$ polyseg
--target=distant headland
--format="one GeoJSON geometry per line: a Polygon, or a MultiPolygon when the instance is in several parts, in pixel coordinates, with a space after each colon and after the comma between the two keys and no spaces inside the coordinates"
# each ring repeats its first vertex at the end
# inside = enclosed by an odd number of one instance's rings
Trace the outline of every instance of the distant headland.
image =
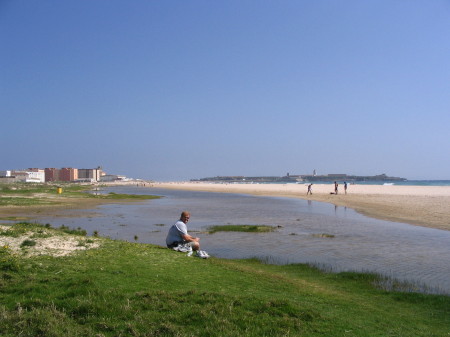
{"type": "Polygon", "coordinates": [[[254,177],[244,176],[220,176],[195,179],[191,179],[191,181],[199,181],[203,182],[207,181],[214,182],[240,183],[245,182],[289,182],[293,183],[298,182],[324,182],[345,181],[349,183],[356,182],[393,182],[406,181],[406,178],[396,177],[392,177],[382,174],[371,176],[361,176],[344,174],[310,175],[291,175],[288,173],[284,176],[258,176],[254,177]]]}

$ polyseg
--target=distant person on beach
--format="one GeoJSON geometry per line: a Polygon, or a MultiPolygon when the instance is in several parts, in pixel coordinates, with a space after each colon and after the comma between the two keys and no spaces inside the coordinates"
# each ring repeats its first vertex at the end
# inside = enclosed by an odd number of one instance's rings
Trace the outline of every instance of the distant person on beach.
{"type": "Polygon", "coordinates": [[[335,193],[337,196],[338,192],[338,184],[335,180],[334,184],[335,186],[335,193]]]}
{"type": "Polygon", "coordinates": [[[313,184],[312,183],[308,185],[307,195],[310,194],[312,195],[312,186],[313,184]]]}
{"type": "Polygon", "coordinates": [[[189,252],[195,251],[197,257],[206,258],[210,256],[205,252],[200,250],[200,238],[189,235],[187,229],[187,223],[190,218],[190,213],[187,211],[182,211],[180,218],[169,230],[168,234],[166,238],[166,243],[167,247],[177,251],[184,252],[189,252]]]}
{"type": "Polygon", "coordinates": [[[344,189],[346,195],[347,193],[347,184],[348,183],[344,182],[344,189]]]}

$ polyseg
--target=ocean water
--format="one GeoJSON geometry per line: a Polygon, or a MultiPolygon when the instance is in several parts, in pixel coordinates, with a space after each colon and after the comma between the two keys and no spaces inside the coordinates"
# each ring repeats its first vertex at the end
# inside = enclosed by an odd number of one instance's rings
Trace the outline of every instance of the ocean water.
{"type": "Polygon", "coordinates": [[[297,199],[274,197],[262,197],[246,195],[131,187],[106,188],[103,193],[107,192],[162,195],[162,199],[145,201],[141,203],[104,205],[96,210],[97,215],[74,217],[61,217],[40,219],[56,226],[84,227],[90,234],[97,230],[100,235],[116,239],[133,241],[136,235],[139,242],[165,246],[165,237],[170,226],[177,221],[182,210],[189,210],[192,216],[187,228],[192,234],[201,238],[202,248],[213,256],[224,258],[258,258],[267,262],[280,264],[295,263],[311,263],[331,271],[354,271],[373,272],[419,285],[420,289],[428,292],[450,294],[450,231],[446,231],[374,219],[358,214],[354,210],[325,203],[297,199]],[[225,224],[268,225],[276,227],[276,231],[269,233],[242,233],[234,232],[207,234],[208,226],[225,224]]]}
{"type": "MultiPolygon", "coordinates": [[[[392,185],[407,186],[450,186],[450,180],[406,180],[408,181],[404,181],[392,183],[392,185]]],[[[359,184],[364,185],[362,184],[371,185],[382,185],[387,183],[385,182],[357,182],[357,184],[359,184]]]]}
{"type": "MultiPolygon", "coordinates": [[[[409,180],[405,181],[394,182],[378,181],[359,181],[354,184],[361,185],[383,185],[388,184],[388,185],[411,186],[450,186],[450,180],[409,180]]],[[[334,182],[321,182],[317,181],[312,183],[319,184],[334,184],[334,182]]],[[[308,184],[308,182],[300,182],[297,184],[308,184]]],[[[338,182],[341,183],[346,180],[339,179],[338,182]]],[[[280,182],[279,184],[287,184],[284,182],[280,182]]],[[[351,182],[347,181],[349,183],[351,182]]]]}

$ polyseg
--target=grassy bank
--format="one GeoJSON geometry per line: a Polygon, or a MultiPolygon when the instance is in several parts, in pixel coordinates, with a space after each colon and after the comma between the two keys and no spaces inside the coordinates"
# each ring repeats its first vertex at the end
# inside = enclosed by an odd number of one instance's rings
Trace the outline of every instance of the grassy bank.
{"type": "Polygon", "coordinates": [[[89,199],[112,200],[128,200],[132,201],[154,199],[159,198],[158,196],[129,194],[120,194],[111,192],[106,194],[98,193],[87,193],[94,188],[90,185],[66,184],[48,184],[15,183],[16,184],[0,184],[0,206],[24,206],[47,205],[57,205],[72,199],[89,199]],[[59,186],[62,191],[61,195],[56,192],[59,186]]]}
{"type": "Polygon", "coordinates": [[[18,225],[12,230],[2,230],[0,237],[22,239],[28,231],[27,238],[39,234],[34,240],[38,241],[39,236],[73,237],[78,241],[95,240],[99,247],[74,251],[72,255],[56,257],[47,252],[37,257],[29,253],[37,246],[23,246],[14,250],[4,244],[0,249],[0,336],[7,336],[408,336],[447,336],[450,332],[450,297],[443,296],[387,292],[374,288],[375,276],[351,273],[327,274],[304,265],[274,266],[251,260],[198,259],[157,246],[78,236],[34,225],[18,225]]]}

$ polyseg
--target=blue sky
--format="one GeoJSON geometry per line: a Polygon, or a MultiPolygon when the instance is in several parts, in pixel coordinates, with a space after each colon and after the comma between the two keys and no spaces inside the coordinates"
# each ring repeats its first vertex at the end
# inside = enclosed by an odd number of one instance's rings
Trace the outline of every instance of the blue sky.
{"type": "Polygon", "coordinates": [[[34,167],[67,167],[90,168],[102,165],[106,172],[153,180],[182,180],[220,175],[281,176],[285,174],[340,173],[363,175],[385,174],[413,179],[450,179],[450,0],[289,1],[242,0],[236,1],[53,0],[0,0],[0,140],[0,170],[34,167]]]}

